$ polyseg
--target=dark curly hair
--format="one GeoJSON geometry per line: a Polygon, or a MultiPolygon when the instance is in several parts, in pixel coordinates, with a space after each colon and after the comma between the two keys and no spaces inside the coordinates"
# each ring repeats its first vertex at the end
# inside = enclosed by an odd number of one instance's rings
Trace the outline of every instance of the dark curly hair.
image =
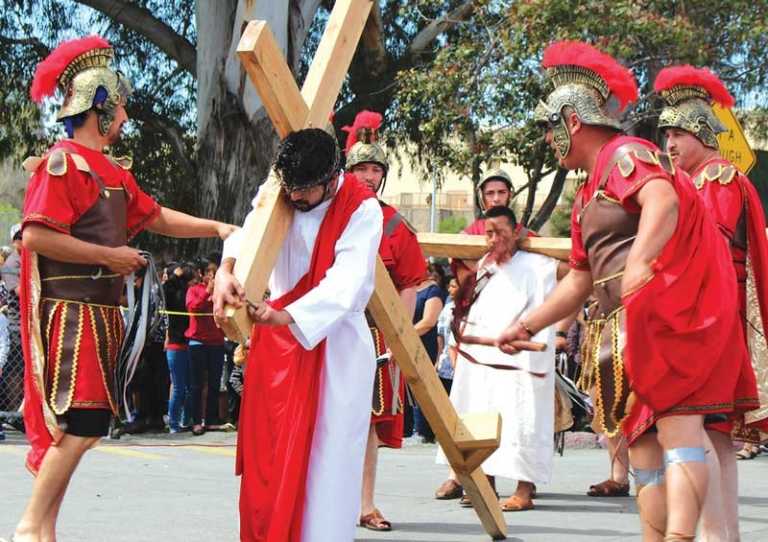
{"type": "Polygon", "coordinates": [[[315,128],[307,128],[289,134],[280,144],[273,166],[281,182],[286,189],[306,188],[329,182],[338,171],[340,166],[340,151],[333,136],[323,130],[315,128]]]}

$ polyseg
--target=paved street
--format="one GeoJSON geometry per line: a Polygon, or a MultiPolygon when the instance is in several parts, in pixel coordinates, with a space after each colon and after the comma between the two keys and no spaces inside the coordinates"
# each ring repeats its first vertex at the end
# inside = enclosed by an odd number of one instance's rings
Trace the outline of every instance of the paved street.
{"type": "MultiPolygon", "coordinates": [[[[233,541],[237,540],[237,479],[233,476],[234,434],[210,433],[202,437],[159,435],[108,441],[87,455],[71,486],[60,520],[60,542],[233,541]]],[[[583,496],[587,485],[603,480],[607,467],[606,451],[577,448],[556,459],[553,485],[541,488],[535,511],[506,515],[509,527],[509,540],[536,541],[639,541],[639,523],[633,498],[602,500],[583,496]]],[[[488,540],[473,511],[459,508],[455,501],[439,502],[430,496],[446,475],[443,468],[434,464],[435,446],[415,444],[397,452],[382,450],[379,477],[377,505],[396,526],[391,533],[375,533],[359,529],[357,541],[471,542],[488,540]]],[[[0,443],[0,485],[3,503],[0,509],[0,537],[9,534],[28,496],[32,480],[23,467],[26,446],[21,434],[8,432],[8,440],[0,443]]],[[[740,462],[742,541],[768,541],[768,457],[762,455],[753,461],[740,462]]],[[[512,481],[500,481],[500,494],[508,494],[515,487],[512,481]]]]}

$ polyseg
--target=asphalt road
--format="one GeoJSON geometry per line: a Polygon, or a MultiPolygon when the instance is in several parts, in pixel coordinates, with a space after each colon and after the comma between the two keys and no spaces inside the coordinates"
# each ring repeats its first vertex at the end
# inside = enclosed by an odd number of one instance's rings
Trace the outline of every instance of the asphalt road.
{"type": "MultiPolygon", "coordinates": [[[[74,478],[60,516],[59,542],[237,541],[237,478],[233,477],[234,434],[209,433],[201,437],[160,435],[108,441],[87,454],[74,478]]],[[[544,541],[640,541],[638,515],[633,498],[595,499],[583,495],[589,484],[603,480],[608,467],[606,451],[595,449],[575,449],[556,459],[553,484],[539,488],[540,496],[533,511],[506,514],[510,540],[531,542],[544,541]]],[[[434,464],[435,446],[412,444],[400,451],[382,450],[376,503],[396,529],[386,534],[357,529],[357,541],[471,542],[488,540],[472,509],[462,509],[453,501],[435,501],[431,494],[445,478],[444,468],[434,464]]],[[[8,440],[0,443],[0,537],[9,535],[30,493],[32,478],[23,467],[27,446],[21,434],[8,432],[8,440]]],[[[752,461],[740,462],[742,541],[768,541],[768,458],[764,455],[752,461]]],[[[513,480],[499,480],[499,492],[505,496],[515,489],[513,480]]]]}

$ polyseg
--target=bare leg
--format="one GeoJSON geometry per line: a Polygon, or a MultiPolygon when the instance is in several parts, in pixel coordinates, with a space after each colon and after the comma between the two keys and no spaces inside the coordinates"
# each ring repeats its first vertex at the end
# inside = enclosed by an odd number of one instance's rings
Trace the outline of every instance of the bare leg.
{"type": "Polygon", "coordinates": [[[40,533],[40,538],[41,542],[56,542],[56,525],[58,516],[68,484],[62,490],[58,498],[55,502],[51,509],[44,519],[40,533]]]}
{"type": "Polygon", "coordinates": [[[606,437],[607,445],[611,460],[611,479],[616,482],[623,484],[628,483],[629,452],[626,440],[623,436],[618,435],[614,437],[606,437]]]}
{"type": "MultiPolygon", "coordinates": [[[[730,542],[739,542],[738,493],[738,476],[736,460],[730,435],[716,431],[706,431],[719,463],[719,484],[721,496],[718,510],[712,510],[713,504],[710,498],[712,491],[712,478],[710,478],[710,487],[702,516],[701,540],[705,542],[717,540],[726,540],[730,542]],[[714,523],[716,528],[711,527],[714,523]]],[[[710,476],[714,476],[714,472],[710,471],[710,476]]]]}
{"type": "Polygon", "coordinates": [[[666,495],[663,470],[663,452],[657,440],[656,434],[650,433],[642,436],[635,441],[628,451],[629,459],[635,474],[636,498],[641,521],[644,542],[663,542],[666,530],[667,517],[666,504],[666,495]]]}
{"type": "Polygon", "coordinates": [[[371,513],[375,509],[374,500],[374,495],[377,465],[379,441],[374,425],[370,425],[369,434],[364,462],[362,493],[361,504],[361,515],[365,515],[371,513]]]}
{"type": "MultiPolygon", "coordinates": [[[[709,468],[709,483],[703,509],[701,513],[700,538],[701,542],[724,542],[729,540],[725,498],[722,483],[723,479],[718,454],[712,438],[718,432],[714,431],[705,431],[705,445],[707,456],[707,464],[709,468]]],[[[728,454],[733,457],[732,453],[728,454]]]]}
{"type": "MultiPolygon", "coordinates": [[[[34,483],[32,494],[28,504],[17,526],[14,536],[15,542],[41,541],[44,529],[55,528],[56,518],[64,493],[74,471],[83,455],[98,439],[65,435],[57,446],[52,446],[46,454],[34,483]]],[[[46,531],[45,536],[51,536],[46,531]]]]}
{"type": "Polygon", "coordinates": [[[708,488],[709,480],[709,467],[706,461],[705,448],[706,436],[701,415],[678,415],[661,418],[657,423],[658,439],[663,448],[666,466],[665,476],[667,493],[667,540],[693,540],[708,488]]]}

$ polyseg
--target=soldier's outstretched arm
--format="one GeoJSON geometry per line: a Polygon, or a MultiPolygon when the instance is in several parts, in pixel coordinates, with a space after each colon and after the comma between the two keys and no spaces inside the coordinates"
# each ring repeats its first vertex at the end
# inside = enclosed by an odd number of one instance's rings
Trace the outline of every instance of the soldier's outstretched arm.
{"type": "Polygon", "coordinates": [[[162,206],[161,211],[155,220],[150,223],[147,229],[155,233],[172,237],[183,238],[193,238],[218,237],[224,240],[233,232],[238,229],[237,226],[217,221],[195,217],[191,215],[162,206]]]}

